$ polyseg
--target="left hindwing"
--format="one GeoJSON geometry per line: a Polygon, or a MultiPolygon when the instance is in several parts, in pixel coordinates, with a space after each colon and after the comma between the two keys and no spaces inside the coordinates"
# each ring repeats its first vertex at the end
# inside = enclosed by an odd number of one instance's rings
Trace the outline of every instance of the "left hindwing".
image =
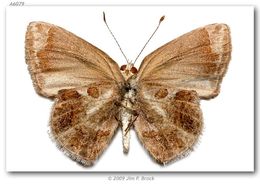
{"type": "Polygon", "coordinates": [[[110,85],[96,84],[97,85],[86,86],[79,88],[59,91],[52,110],[51,119],[51,132],[54,139],[58,146],[68,155],[73,159],[87,166],[92,165],[97,158],[98,158],[108,145],[112,138],[118,126],[118,124],[115,118],[118,111],[118,109],[115,102],[120,100],[120,95],[117,87],[111,87],[110,85]]]}

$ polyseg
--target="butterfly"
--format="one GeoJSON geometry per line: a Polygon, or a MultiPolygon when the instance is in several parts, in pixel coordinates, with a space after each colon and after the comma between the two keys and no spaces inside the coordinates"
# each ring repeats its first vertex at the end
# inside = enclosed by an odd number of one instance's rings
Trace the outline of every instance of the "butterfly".
{"type": "Polygon", "coordinates": [[[165,164],[169,162],[178,160],[188,155],[198,140],[203,128],[202,112],[200,108],[200,100],[214,98],[220,93],[220,85],[225,74],[231,57],[231,39],[229,27],[225,24],[212,24],[198,28],[175,39],[165,44],[144,58],[138,70],[134,67],[133,63],[129,62],[121,67],[107,54],[95,46],[62,28],[45,22],[31,22],[27,28],[25,43],[26,62],[36,91],[39,95],[54,100],[50,121],[50,130],[55,142],[69,157],[85,166],[91,166],[104,151],[111,141],[118,128],[122,129],[123,150],[126,154],[129,150],[130,136],[130,129],[134,128],[140,141],[152,157],[159,163],[165,164]]]}

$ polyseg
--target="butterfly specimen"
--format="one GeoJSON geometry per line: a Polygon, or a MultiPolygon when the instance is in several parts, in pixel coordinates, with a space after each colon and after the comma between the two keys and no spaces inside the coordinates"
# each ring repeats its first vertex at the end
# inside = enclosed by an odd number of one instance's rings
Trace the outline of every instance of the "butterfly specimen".
{"type": "MultiPolygon", "coordinates": [[[[129,149],[130,129],[134,128],[140,141],[152,157],[158,162],[163,164],[180,159],[189,153],[198,140],[203,128],[203,121],[200,106],[200,100],[214,98],[219,94],[221,81],[226,72],[231,56],[231,41],[229,27],[225,24],[212,24],[196,29],[177,38],[165,44],[144,58],[138,70],[134,67],[133,63],[129,62],[119,68],[118,64],[105,53],[93,45],[60,27],[44,22],[31,22],[27,28],[25,45],[26,59],[36,92],[40,95],[54,100],[54,105],[52,109],[50,123],[51,134],[59,147],[74,160],[86,166],[92,165],[107,147],[118,128],[122,128],[123,140],[123,150],[126,154],[129,149]]],[[[158,27],[164,18],[161,17],[158,27]]],[[[107,26],[105,15],[104,20],[107,26]]]]}

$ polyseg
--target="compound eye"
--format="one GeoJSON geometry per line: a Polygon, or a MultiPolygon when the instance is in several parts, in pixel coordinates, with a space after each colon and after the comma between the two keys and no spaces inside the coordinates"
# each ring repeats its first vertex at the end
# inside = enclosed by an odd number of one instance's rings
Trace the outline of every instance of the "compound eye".
{"type": "Polygon", "coordinates": [[[122,65],[120,68],[121,71],[124,71],[126,69],[127,65],[122,65]]]}
{"type": "Polygon", "coordinates": [[[138,71],[135,67],[131,67],[131,69],[130,70],[132,74],[136,74],[138,71]]]}

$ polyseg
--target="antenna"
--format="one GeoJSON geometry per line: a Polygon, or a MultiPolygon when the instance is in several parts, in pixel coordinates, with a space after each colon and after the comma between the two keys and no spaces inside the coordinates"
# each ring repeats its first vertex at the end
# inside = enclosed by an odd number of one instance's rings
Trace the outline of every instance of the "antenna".
{"type": "Polygon", "coordinates": [[[150,37],[147,42],[146,42],[144,46],[138,55],[133,63],[133,65],[134,65],[140,55],[143,51],[144,49],[147,45],[158,29],[162,21],[164,20],[165,16],[162,16],[159,21],[158,25],[155,30],[150,37]]]}
{"type": "Polygon", "coordinates": [[[127,62],[128,63],[129,63],[126,56],[120,46],[117,40],[112,32],[109,27],[106,21],[105,12],[103,12],[103,19],[109,31],[113,37],[117,44],[120,50],[127,62]]]}

